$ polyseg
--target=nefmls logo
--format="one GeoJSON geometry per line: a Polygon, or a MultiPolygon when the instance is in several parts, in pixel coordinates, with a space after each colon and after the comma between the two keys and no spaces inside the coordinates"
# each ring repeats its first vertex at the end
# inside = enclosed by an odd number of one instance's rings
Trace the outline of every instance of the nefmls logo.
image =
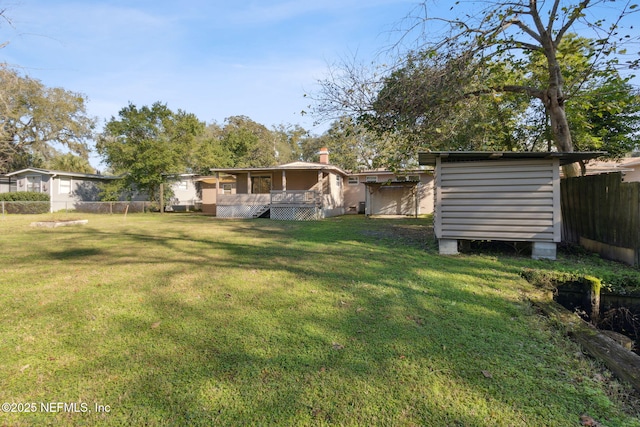
{"type": "Polygon", "coordinates": [[[60,412],[71,413],[85,413],[89,411],[88,404],[84,402],[40,402],[40,408],[41,412],[54,413],[60,412]]]}

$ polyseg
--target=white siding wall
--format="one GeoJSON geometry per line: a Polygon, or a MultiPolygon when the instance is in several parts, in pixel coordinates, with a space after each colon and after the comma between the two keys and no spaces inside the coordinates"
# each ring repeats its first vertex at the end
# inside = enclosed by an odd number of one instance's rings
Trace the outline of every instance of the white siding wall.
{"type": "Polygon", "coordinates": [[[444,239],[490,240],[556,242],[560,242],[560,238],[559,164],[557,159],[541,160],[485,161],[471,162],[441,162],[438,157],[436,171],[436,206],[435,225],[436,237],[444,239]]]}

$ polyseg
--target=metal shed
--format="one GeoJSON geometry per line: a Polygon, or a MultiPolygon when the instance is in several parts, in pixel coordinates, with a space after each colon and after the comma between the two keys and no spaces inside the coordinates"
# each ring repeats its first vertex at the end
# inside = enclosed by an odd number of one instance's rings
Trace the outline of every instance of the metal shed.
{"type": "Polygon", "coordinates": [[[560,166],[582,160],[587,160],[604,154],[588,152],[565,153],[547,152],[420,152],[418,164],[435,166],[435,192],[434,227],[441,254],[458,254],[458,240],[528,241],[533,243],[532,258],[556,259],[556,244],[561,241],[560,180],[560,166]]]}

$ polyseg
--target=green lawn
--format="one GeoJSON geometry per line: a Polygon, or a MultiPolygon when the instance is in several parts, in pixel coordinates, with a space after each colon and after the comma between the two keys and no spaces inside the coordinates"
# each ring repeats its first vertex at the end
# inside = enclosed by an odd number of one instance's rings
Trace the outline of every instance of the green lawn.
{"type": "Polygon", "coordinates": [[[518,276],[523,266],[569,267],[574,261],[544,262],[499,255],[468,255],[444,258],[437,254],[428,219],[388,220],[342,217],[316,222],[282,222],[267,220],[220,220],[203,216],[143,214],[136,215],[86,216],[88,225],[51,229],[31,228],[28,223],[51,216],[0,216],[0,402],[14,403],[4,410],[32,409],[31,413],[0,412],[0,425],[237,425],[578,426],[585,414],[607,426],[640,425],[628,399],[628,392],[530,306],[523,293],[530,285],[518,276]]]}

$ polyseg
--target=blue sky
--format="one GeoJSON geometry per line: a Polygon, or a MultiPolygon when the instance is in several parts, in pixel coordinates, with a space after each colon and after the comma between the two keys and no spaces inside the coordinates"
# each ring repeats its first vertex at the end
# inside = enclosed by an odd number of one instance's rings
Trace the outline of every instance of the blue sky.
{"type": "Polygon", "coordinates": [[[1,25],[0,41],[9,40],[9,45],[0,51],[2,60],[19,67],[48,86],[57,86],[87,95],[89,113],[100,118],[102,124],[130,102],[140,107],[160,100],[174,110],[180,109],[197,115],[202,121],[222,123],[228,116],[245,115],[268,127],[281,124],[298,124],[315,133],[322,133],[323,127],[313,127],[313,118],[299,114],[310,102],[302,96],[316,89],[316,81],[326,75],[329,64],[355,56],[368,60],[390,44],[391,29],[413,9],[416,0],[241,0],[227,1],[186,0],[182,1],[152,0],[127,1],[123,0],[0,0],[14,28],[1,25]]]}
{"type": "MultiPolygon", "coordinates": [[[[297,124],[316,134],[321,134],[329,125],[314,126],[314,117],[299,114],[310,103],[303,94],[317,91],[317,81],[325,77],[330,65],[356,57],[363,63],[373,61],[398,38],[399,33],[394,31],[415,8],[418,0],[71,0],[0,0],[0,9],[5,8],[13,27],[0,23],[0,42],[8,41],[9,45],[0,50],[0,61],[22,68],[24,72],[50,86],[82,93],[88,97],[88,112],[104,123],[130,102],[139,107],[161,101],[174,110],[180,109],[195,114],[203,121],[221,123],[229,116],[244,115],[268,127],[284,124],[297,124]]],[[[434,0],[430,3],[435,9],[431,16],[448,11],[454,0],[434,0]]],[[[611,4],[588,12],[594,16],[608,16],[617,5],[611,4]]],[[[474,15],[471,3],[463,1],[459,7],[474,15]]]]}

